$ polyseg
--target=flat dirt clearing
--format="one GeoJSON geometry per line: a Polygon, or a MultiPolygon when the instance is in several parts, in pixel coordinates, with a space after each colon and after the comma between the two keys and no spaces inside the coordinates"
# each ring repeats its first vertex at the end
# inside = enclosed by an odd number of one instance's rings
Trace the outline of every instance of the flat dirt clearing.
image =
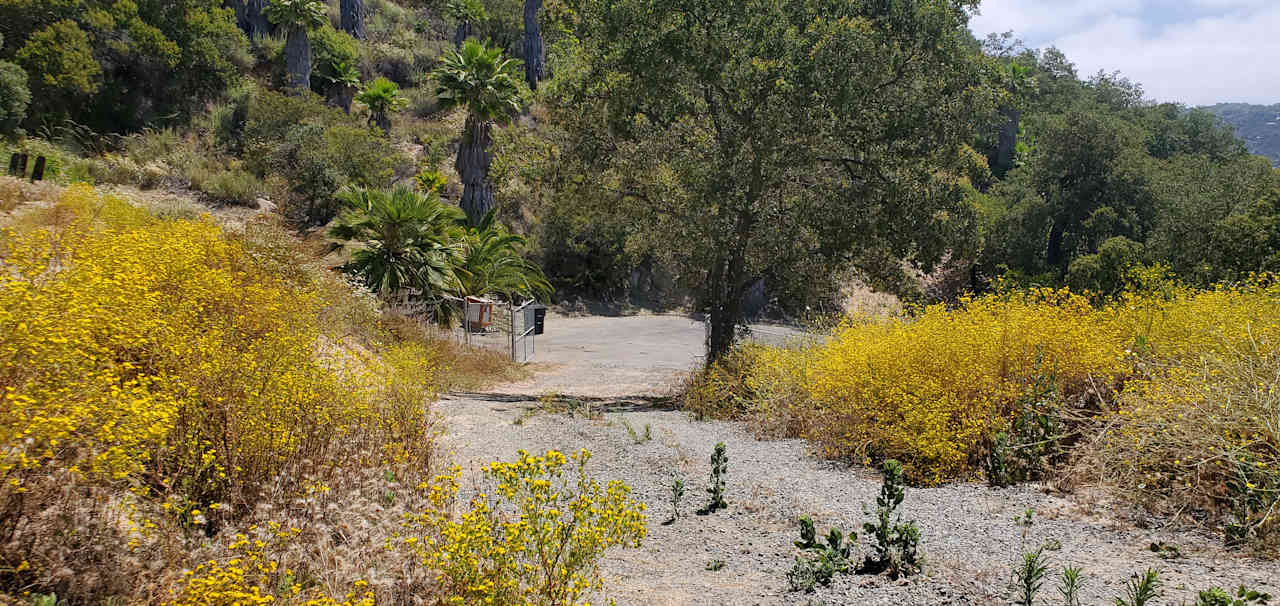
{"type": "MultiPolygon", "coordinates": [[[[538,343],[534,378],[481,394],[453,394],[438,405],[447,422],[445,447],[472,478],[482,465],[494,460],[512,460],[520,449],[531,451],[589,449],[594,455],[589,468],[599,481],[624,480],[648,507],[650,532],[641,549],[612,551],[602,565],[609,593],[620,605],[681,604],[731,605],[764,604],[1007,604],[1013,564],[1021,552],[1055,540],[1062,548],[1048,552],[1055,573],[1065,565],[1081,566],[1087,578],[1083,604],[1113,604],[1131,573],[1150,567],[1160,568],[1167,592],[1160,605],[1194,601],[1194,591],[1215,585],[1232,588],[1241,584],[1280,595],[1280,565],[1221,550],[1216,536],[1137,529],[1073,497],[1050,496],[1035,484],[1000,490],[973,483],[907,491],[903,516],[918,523],[927,560],[925,575],[901,582],[879,577],[844,576],[815,594],[789,593],[786,575],[794,559],[798,516],[812,514],[822,534],[832,525],[859,532],[879,489],[879,475],[870,469],[842,467],[815,459],[804,441],[759,441],[737,423],[693,421],[687,414],[669,409],[664,400],[679,377],[701,361],[703,324],[682,316],[653,316],[568,318],[553,316],[538,343]],[[706,517],[692,514],[704,504],[711,448],[721,440],[729,446],[728,509],[706,517]],[[681,519],[668,526],[671,473],[679,470],[687,484],[681,519]],[[1159,540],[1179,547],[1183,557],[1164,561],[1147,548],[1159,540]],[[552,394],[578,413],[543,410],[538,398],[552,394]],[[1030,507],[1036,519],[1025,539],[1013,520],[1030,507]],[[712,561],[724,561],[720,570],[706,570],[712,561]],[[623,421],[642,437],[633,440],[623,421]],[[647,427],[653,439],[642,440],[647,427]]],[[[762,327],[755,334],[762,340],[786,339],[786,329],[762,327]]],[[[1051,578],[1041,595],[1046,600],[1058,597],[1051,578]]]]}

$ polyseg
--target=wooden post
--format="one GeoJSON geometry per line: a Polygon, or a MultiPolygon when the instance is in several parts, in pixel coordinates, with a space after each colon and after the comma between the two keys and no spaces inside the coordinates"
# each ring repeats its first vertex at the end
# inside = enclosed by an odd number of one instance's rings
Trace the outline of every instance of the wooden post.
{"type": "Polygon", "coordinates": [[[15,152],[11,156],[9,164],[8,173],[9,176],[17,176],[19,154],[15,152]]]}
{"type": "Polygon", "coordinates": [[[46,166],[46,157],[42,156],[38,156],[34,165],[31,177],[31,182],[34,182],[43,180],[46,166]]]}
{"type": "Polygon", "coordinates": [[[28,160],[28,154],[24,153],[19,155],[18,162],[18,170],[16,175],[19,179],[25,177],[28,160]]]}

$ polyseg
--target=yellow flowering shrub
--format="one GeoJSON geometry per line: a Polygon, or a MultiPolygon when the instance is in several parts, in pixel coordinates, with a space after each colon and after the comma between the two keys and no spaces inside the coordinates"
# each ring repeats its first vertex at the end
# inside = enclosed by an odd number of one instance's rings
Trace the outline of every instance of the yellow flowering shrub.
{"type": "Polygon", "coordinates": [[[8,271],[0,279],[0,379],[8,405],[0,413],[0,438],[7,446],[0,467],[8,490],[20,490],[30,476],[51,464],[100,479],[131,482],[148,490],[180,495],[194,507],[226,502],[237,508],[253,502],[258,485],[306,459],[313,460],[359,421],[360,410],[334,373],[315,356],[317,299],[277,276],[261,271],[244,249],[209,221],[159,221],[115,198],[97,199],[90,189],[69,188],[53,211],[69,215],[57,231],[45,229],[7,236],[4,262],[8,271]]]}
{"type": "Polygon", "coordinates": [[[456,519],[448,514],[446,506],[458,492],[459,473],[437,477],[428,487],[433,506],[412,521],[425,535],[398,536],[391,539],[409,547],[427,568],[436,572],[444,604],[473,604],[559,606],[580,604],[588,592],[603,588],[596,561],[610,546],[637,546],[647,532],[644,506],[631,498],[629,487],[619,481],[602,486],[585,474],[590,454],[584,450],[569,457],[555,450],[538,457],[522,451],[514,463],[493,462],[483,470],[492,487],[492,492],[478,494],[471,499],[469,509],[456,519]]]}
{"type": "Polygon", "coordinates": [[[428,405],[438,394],[439,353],[424,344],[346,343],[348,332],[327,309],[336,287],[301,271],[288,250],[274,250],[225,232],[210,218],[163,220],[86,186],[72,186],[51,207],[27,209],[12,228],[0,231],[0,514],[0,533],[10,538],[0,550],[0,588],[48,587],[73,600],[99,596],[93,591],[127,591],[127,582],[99,567],[121,566],[134,550],[160,549],[177,527],[212,532],[238,521],[260,504],[285,502],[361,466],[394,463],[428,474],[435,437],[428,405]],[[49,538],[54,537],[93,537],[92,542],[49,538]]]}
{"type": "Polygon", "coordinates": [[[1191,507],[1224,522],[1229,542],[1247,543],[1264,550],[1280,550],[1280,285],[1257,283],[1196,293],[1183,291],[1157,304],[1126,301],[1127,322],[1139,321],[1141,341],[1150,350],[1143,358],[1143,374],[1128,382],[1090,452],[1103,479],[1146,507],[1165,513],[1191,507]]]}
{"type": "MultiPolygon", "coordinates": [[[[1093,376],[1105,381],[1125,373],[1129,367],[1118,345],[1122,337],[1099,318],[1086,299],[1067,292],[1046,290],[1023,294],[1014,293],[962,301],[963,309],[951,310],[943,306],[927,307],[911,318],[852,322],[837,330],[830,342],[813,353],[804,379],[809,398],[805,409],[795,411],[815,431],[813,437],[829,455],[856,460],[894,458],[902,462],[909,476],[922,483],[935,483],[966,475],[976,462],[982,440],[1010,414],[1013,405],[1038,375],[1051,371],[1062,393],[1082,393],[1093,376]]],[[[777,358],[783,364],[798,357],[794,355],[777,358]]]]}
{"type": "MultiPolygon", "coordinates": [[[[855,318],[838,328],[825,344],[787,347],[743,346],[729,359],[692,380],[684,401],[693,409],[725,416],[748,416],[767,432],[809,438],[829,457],[861,462],[891,458],[901,461],[914,482],[932,484],[976,475],[990,448],[992,436],[1008,429],[1029,395],[1052,394],[1058,406],[1072,412],[1073,431],[1088,431],[1078,421],[1091,416],[1147,441],[1165,423],[1192,416],[1188,407],[1218,410],[1224,404],[1218,394],[1192,406],[1186,386],[1226,381],[1221,388],[1254,393],[1252,384],[1225,370],[1224,360],[1268,361],[1280,336],[1280,287],[1265,280],[1199,292],[1179,285],[1157,271],[1143,286],[1098,307],[1065,289],[1004,293],[963,300],[955,307],[929,306],[901,318],[855,318]],[[1122,417],[1113,418],[1106,411],[1116,390],[1122,390],[1122,417]]],[[[1265,406],[1238,406],[1212,423],[1181,424],[1184,431],[1259,435],[1268,417],[1265,406]]],[[[1191,440],[1179,438],[1141,464],[1134,453],[1120,458],[1136,473],[1138,465],[1165,470],[1176,450],[1190,447],[1191,440]]],[[[1204,451],[1206,460],[1225,451],[1204,451]]]]}

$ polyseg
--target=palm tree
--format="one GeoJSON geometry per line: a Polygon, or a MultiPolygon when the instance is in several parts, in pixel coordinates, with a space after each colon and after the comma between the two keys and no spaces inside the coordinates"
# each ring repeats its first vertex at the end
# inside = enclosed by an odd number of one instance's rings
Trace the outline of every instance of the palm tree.
{"type": "Polygon", "coordinates": [[[271,0],[264,10],[265,16],[273,23],[287,30],[287,38],[285,48],[287,67],[290,77],[289,86],[296,90],[309,90],[312,67],[312,51],[307,30],[323,25],[327,20],[327,4],[322,0],[271,0]]]}
{"type": "Polygon", "coordinates": [[[490,210],[477,225],[469,229],[462,242],[461,262],[457,269],[459,284],[458,295],[463,297],[497,295],[509,301],[516,302],[518,298],[547,299],[554,290],[540,268],[523,257],[522,253],[527,241],[521,236],[507,232],[495,219],[496,212],[490,210]]]}
{"type": "Polygon", "coordinates": [[[370,112],[369,123],[382,129],[385,133],[389,133],[391,128],[390,113],[404,108],[409,101],[400,95],[398,85],[384,77],[379,77],[373,81],[362,91],[356,96],[356,100],[367,106],[370,112]]]}
{"type": "Polygon", "coordinates": [[[438,85],[437,94],[443,109],[465,107],[468,113],[456,164],[457,170],[463,181],[464,191],[460,204],[472,223],[478,223],[495,205],[492,187],[488,180],[488,171],[493,159],[490,150],[492,125],[508,123],[520,110],[519,78],[517,61],[503,58],[501,48],[491,49],[476,41],[467,41],[460,51],[450,52],[434,75],[438,85]]]}
{"type": "Polygon", "coordinates": [[[357,40],[363,40],[367,39],[365,24],[365,11],[364,0],[341,0],[340,5],[340,21],[341,29],[349,34],[357,40]]]}
{"type": "Polygon", "coordinates": [[[388,298],[414,293],[427,299],[458,290],[460,285],[454,268],[460,263],[461,213],[455,208],[441,202],[438,197],[423,195],[402,186],[389,192],[362,188],[347,188],[336,196],[348,209],[329,232],[339,247],[350,243],[356,246],[349,262],[342,266],[341,270],[357,277],[375,293],[388,298]]]}
{"type": "Polygon", "coordinates": [[[475,24],[482,22],[486,17],[484,7],[480,0],[448,0],[445,7],[446,14],[458,23],[454,38],[455,47],[461,49],[464,42],[473,35],[475,24]]]}

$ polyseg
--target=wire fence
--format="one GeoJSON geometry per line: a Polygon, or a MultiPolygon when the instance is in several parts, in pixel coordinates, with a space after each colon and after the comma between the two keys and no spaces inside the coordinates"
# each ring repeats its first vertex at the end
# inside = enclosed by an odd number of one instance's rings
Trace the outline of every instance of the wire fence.
{"type": "Polygon", "coordinates": [[[425,299],[420,292],[409,291],[389,302],[392,312],[402,316],[417,319],[427,333],[434,338],[468,346],[506,352],[516,363],[525,363],[532,360],[536,352],[536,303],[531,301],[522,305],[476,297],[459,298],[446,296],[425,299]]]}

